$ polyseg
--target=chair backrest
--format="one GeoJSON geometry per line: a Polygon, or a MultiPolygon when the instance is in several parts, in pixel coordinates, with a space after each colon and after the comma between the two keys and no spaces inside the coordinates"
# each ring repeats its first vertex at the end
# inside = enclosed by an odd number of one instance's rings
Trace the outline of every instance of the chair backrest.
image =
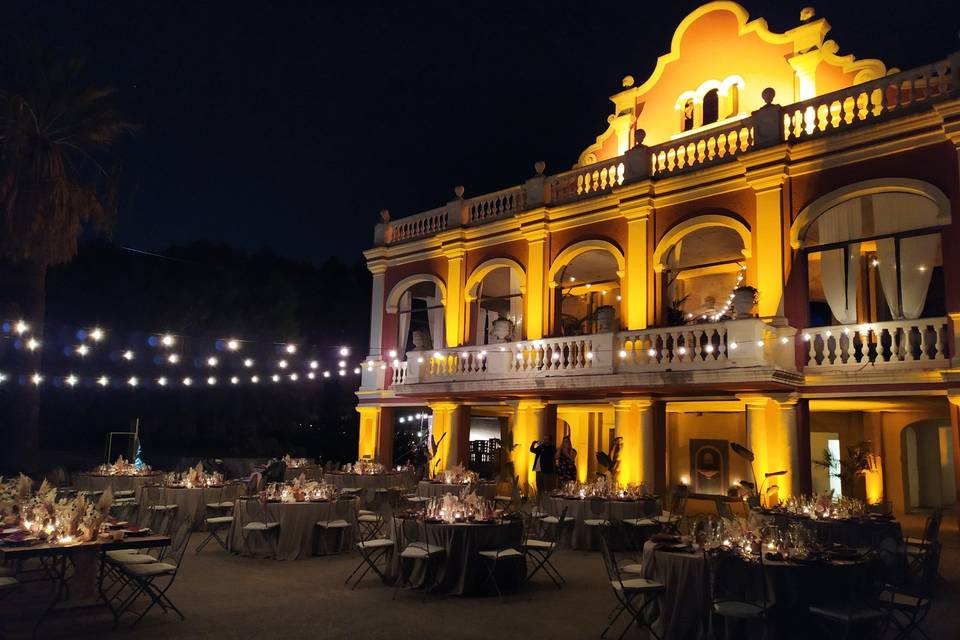
{"type": "Polygon", "coordinates": [[[611,538],[613,527],[598,527],[601,544],[601,555],[608,580],[618,600],[622,602],[626,602],[626,596],[624,595],[623,580],[619,567],[616,556],[613,550],[611,538]]]}
{"type": "Polygon", "coordinates": [[[768,583],[766,569],[762,553],[754,560],[748,560],[728,550],[722,548],[704,549],[704,557],[706,570],[708,598],[710,603],[747,600],[758,605],[765,611],[768,607],[768,583]]]}
{"type": "Polygon", "coordinates": [[[939,531],[942,520],[942,510],[937,509],[927,518],[924,530],[924,542],[927,543],[937,542],[939,538],[939,531]]]}
{"type": "Polygon", "coordinates": [[[932,596],[938,581],[939,564],[942,545],[938,542],[931,542],[923,555],[922,560],[920,565],[919,582],[917,590],[918,594],[928,598],[932,596]]]}

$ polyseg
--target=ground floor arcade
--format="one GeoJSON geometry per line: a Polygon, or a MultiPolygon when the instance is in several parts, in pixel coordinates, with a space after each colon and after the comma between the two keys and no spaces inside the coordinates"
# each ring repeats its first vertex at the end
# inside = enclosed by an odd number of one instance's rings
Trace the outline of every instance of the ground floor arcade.
{"type": "Polygon", "coordinates": [[[957,504],[960,472],[956,469],[960,411],[948,395],[912,395],[826,394],[810,397],[797,393],[743,393],[724,397],[619,396],[571,401],[548,397],[445,399],[421,399],[361,405],[360,457],[368,456],[390,465],[396,458],[394,439],[402,417],[422,409],[421,434],[429,433],[438,444],[431,466],[440,469],[471,462],[471,442],[496,440],[500,460],[510,462],[509,471],[495,463],[492,476],[517,476],[525,489],[534,484],[530,443],[551,434],[556,443],[569,434],[577,455],[577,479],[585,482],[601,470],[596,452],[610,452],[620,438],[619,483],[643,483],[660,493],[677,484],[688,485],[693,493],[726,494],[738,486],[739,481],[777,471],[788,472],[769,481],[771,499],[829,489],[875,503],[887,501],[897,514],[957,504]],[[754,467],[731,451],[730,443],[741,444],[755,453],[754,467]]]}

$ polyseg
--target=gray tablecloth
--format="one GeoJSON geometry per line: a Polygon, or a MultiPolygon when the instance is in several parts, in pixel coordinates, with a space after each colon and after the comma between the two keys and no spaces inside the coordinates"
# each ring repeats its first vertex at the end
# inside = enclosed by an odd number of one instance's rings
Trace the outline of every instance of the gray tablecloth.
{"type": "Polygon", "coordinates": [[[755,512],[755,517],[763,521],[775,523],[779,528],[787,529],[791,523],[798,523],[811,530],[821,543],[837,543],[858,548],[876,548],[881,547],[893,549],[897,548],[902,540],[902,531],[900,523],[896,520],[876,519],[828,520],[814,520],[786,514],[774,514],[755,512]]]}
{"type": "Polygon", "coordinates": [[[92,473],[82,473],[75,476],[74,483],[76,489],[82,491],[104,491],[109,486],[114,491],[131,491],[138,492],[143,485],[162,483],[164,473],[156,472],[148,475],[131,476],[117,475],[103,475],[92,473]]]}
{"type": "Polygon", "coordinates": [[[338,488],[383,489],[397,487],[412,487],[412,478],[409,472],[403,472],[391,471],[378,474],[358,474],[338,472],[329,472],[325,474],[325,481],[338,488]]]}
{"type": "MultiPolygon", "coordinates": [[[[467,595],[493,587],[484,584],[487,574],[487,567],[477,555],[479,551],[511,547],[519,551],[523,535],[522,523],[518,521],[494,524],[461,524],[425,523],[409,518],[394,518],[394,536],[400,551],[413,541],[422,541],[425,534],[429,543],[443,547],[445,551],[444,557],[438,561],[437,587],[434,592],[455,595],[467,595]]],[[[507,559],[498,564],[497,579],[501,590],[512,588],[523,580],[526,569],[523,560],[507,559]]],[[[413,586],[422,586],[425,576],[425,566],[424,562],[400,561],[399,553],[394,553],[391,571],[393,578],[403,574],[413,586]]]]}
{"type": "Polygon", "coordinates": [[[455,495],[461,495],[472,488],[476,494],[489,499],[493,499],[496,494],[496,483],[482,482],[475,485],[463,484],[454,484],[436,483],[422,479],[418,484],[417,492],[420,497],[439,497],[449,493],[455,495]]]}
{"type": "Polygon", "coordinates": [[[285,469],[284,476],[284,482],[289,482],[298,478],[302,473],[307,481],[320,481],[323,477],[323,467],[318,465],[308,465],[300,467],[289,467],[285,469]]]}
{"type": "Polygon", "coordinates": [[[659,613],[654,628],[663,640],[707,640],[708,620],[709,596],[707,592],[706,568],[702,553],[677,553],[655,550],[653,543],[648,541],[643,545],[643,576],[666,585],[666,591],[660,600],[659,613]]]}
{"type": "Polygon", "coordinates": [[[159,504],[177,504],[177,510],[175,521],[179,521],[186,516],[192,520],[194,530],[202,529],[207,516],[206,503],[235,501],[239,497],[240,491],[240,485],[235,483],[227,483],[221,487],[197,488],[188,488],[153,486],[143,486],[138,497],[140,506],[139,513],[139,521],[141,525],[149,525],[150,515],[149,506],[159,504]]]}
{"type": "Polygon", "coordinates": [[[545,496],[541,503],[542,509],[549,515],[560,516],[564,508],[568,508],[566,517],[574,520],[573,526],[562,527],[560,540],[561,546],[582,550],[599,549],[600,542],[594,528],[584,524],[587,519],[597,519],[616,521],[649,517],[660,514],[660,505],[657,499],[645,499],[634,501],[616,501],[597,499],[578,499],[549,496],[545,496]]]}
{"type": "Polygon", "coordinates": [[[256,499],[242,499],[237,501],[234,510],[234,520],[228,543],[230,550],[241,554],[247,552],[259,556],[271,556],[273,552],[272,542],[266,535],[258,533],[248,535],[245,549],[241,528],[250,521],[264,521],[279,522],[280,526],[277,535],[277,560],[297,560],[307,558],[318,553],[332,553],[352,548],[356,539],[356,519],[358,504],[357,498],[343,498],[332,502],[274,503],[264,503],[256,499]],[[352,524],[349,529],[325,531],[316,526],[317,521],[343,519],[352,524]],[[321,543],[320,536],[326,537],[321,543]]]}

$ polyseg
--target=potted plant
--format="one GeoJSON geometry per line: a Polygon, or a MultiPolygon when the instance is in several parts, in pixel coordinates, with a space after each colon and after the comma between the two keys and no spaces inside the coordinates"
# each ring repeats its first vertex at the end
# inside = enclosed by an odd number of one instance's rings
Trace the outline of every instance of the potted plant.
{"type": "Polygon", "coordinates": [[[753,481],[741,480],[739,484],[748,491],[748,503],[753,507],[765,507],[766,497],[779,489],[779,485],[771,485],[765,488],[764,485],[772,478],[786,475],[787,470],[781,470],[770,472],[765,472],[763,481],[758,483],[758,479],[753,464],[756,455],[749,449],[740,444],[731,442],[730,447],[737,455],[748,462],[750,468],[753,481]]]}
{"type": "Polygon", "coordinates": [[[508,342],[513,333],[514,327],[514,323],[510,320],[501,314],[498,314],[498,318],[493,321],[490,333],[493,339],[493,342],[500,343],[508,342]]]}
{"type": "Polygon", "coordinates": [[[686,324],[686,318],[682,307],[689,296],[684,296],[684,297],[677,299],[671,301],[667,308],[667,324],[670,326],[681,326],[686,324]]]}
{"type": "Polygon", "coordinates": [[[595,312],[598,333],[610,333],[616,330],[616,312],[613,306],[609,305],[602,305],[597,308],[595,312]]]}
{"type": "Polygon", "coordinates": [[[736,287],[733,292],[733,307],[735,311],[737,319],[751,317],[752,311],[757,302],[758,292],[756,288],[748,285],[736,287]]]}

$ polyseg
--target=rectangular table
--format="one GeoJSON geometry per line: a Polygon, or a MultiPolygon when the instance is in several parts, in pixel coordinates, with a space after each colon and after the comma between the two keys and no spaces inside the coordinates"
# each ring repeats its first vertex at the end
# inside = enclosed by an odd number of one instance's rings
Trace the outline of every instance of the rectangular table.
{"type": "Polygon", "coordinates": [[[36,636],[37,631],[44,620],[58,610],[69,610],[99,606],[107,607],[113,617],[115,628],[118,622],[118,614],[105,593],[103,584],[106,573],[106,562],[104,558],[106,552],[118,550],[131,550],[166,547],[171,544],[171,538],[167,536],[135,536],[118,541],[100,542],[87,542],[68,546],[52,544],[42,544],[18,546],[0,545],[0,559],[5,562],[11,560],[19,563],[31,559],[52,559],[49,569],[52,578],[56,583],[54,595],[47,608],[41,615],[34,626],[33,635],[36,636]],[[96,582],[97,594],[92,600],[71,603],[69,606],[58,608],[66,592],[69,596],[67,573],[67,559],[73,559],[75,568],[74,577],[84,569],[90,567],[93,560],[99,560],[96,582]]]}

